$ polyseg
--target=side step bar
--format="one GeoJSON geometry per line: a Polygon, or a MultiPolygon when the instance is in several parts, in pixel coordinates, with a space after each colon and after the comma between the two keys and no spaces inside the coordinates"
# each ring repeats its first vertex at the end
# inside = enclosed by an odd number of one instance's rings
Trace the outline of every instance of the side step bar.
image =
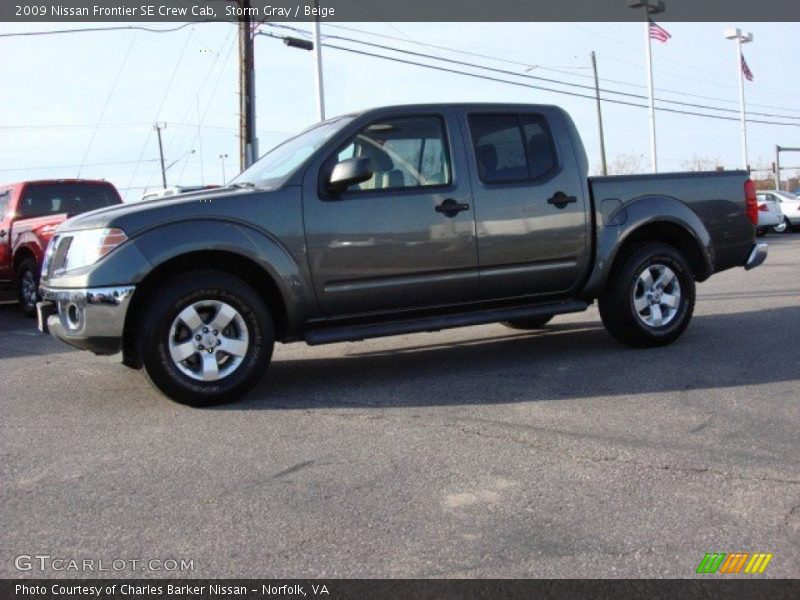
{"type": "Polygon", "coordinates": [[[458,313],[404,320],[388,321],[366,324],[336,326],[332,325],[324,326],[309,330],[306,334],[305,341],[309,346],[348,341],[360,341],[365,339],[420,332],[432,332],[444,329],[561,314],[581,312],[588,308],[588,304],[582,301],[572,300],[557,303],[489,309],[471,312],[458,313]]]}

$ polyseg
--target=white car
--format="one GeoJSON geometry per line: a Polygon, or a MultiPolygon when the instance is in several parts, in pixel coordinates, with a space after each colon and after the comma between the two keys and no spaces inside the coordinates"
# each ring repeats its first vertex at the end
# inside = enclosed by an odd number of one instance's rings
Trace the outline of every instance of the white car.
{"type": "Polygon", "coordinates": [[[763,235],[769,230],[774,228],[783,222],[783,215],[780,209],[779,203],[772,193],[757,193],[758,217],[757,228],[756,230],[758,235],[763,235]]]}
{"type": "Polygon", "coordinates": [[[782,217],[781,221],[776,225],[772,227],[774,231],[780,233],[788,232],[795,228],[800,227],[800,197],[790,192],[773,190],[759,193],[759,202],[761,202],[761,195],[774,200],[777,204],[780,210],[782,217]]]}
{"type": "Polygon", "coordinates": [[[219,187],[218,185],[201,185],[197,186],[173,186],[152,192],[145,192],[139,200],[140,201],[144,201],[163,198],[207,189],[211,189],[219,187]]]}

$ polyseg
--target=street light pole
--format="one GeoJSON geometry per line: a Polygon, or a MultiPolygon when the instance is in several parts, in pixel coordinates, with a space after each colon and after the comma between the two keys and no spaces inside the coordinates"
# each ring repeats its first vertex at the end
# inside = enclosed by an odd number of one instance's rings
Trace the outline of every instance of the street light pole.
{"type": "Polygon", "coordinates": [[[753,33],[744,33],[738,28],[725,30],[724,35],[727,39],[731,39],[736,40],[736,65],[738,73],[740,92],[740,119],[742,142],[742,168],[749,171],[749,167],[747,143],[746,114],[743,61],[742,44],[753,41],[753,33]]]}
{"type": "Polygon", "coordinates": [[[315,74],[317,98],[318,115],[319,121],[325,121],[324,86],[322,60],[322,50],[320,30],[319,0],[315,0],[316,15],[314,21],[314,43],[315,65],[315,74]]]}

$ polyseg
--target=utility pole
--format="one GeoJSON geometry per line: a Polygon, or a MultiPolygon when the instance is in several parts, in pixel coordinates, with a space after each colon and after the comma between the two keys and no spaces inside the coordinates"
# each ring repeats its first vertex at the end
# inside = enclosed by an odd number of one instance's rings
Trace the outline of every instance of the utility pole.
{"type": "Polygon", "coordinates": [[[255,122],[255,84],[254,61],[254,49],[252,25],[250,14],[251,0],[239,0],[242,15],[239,22],[239,59],[240,71],[239,75],[240,85],[240,165],[242,171],[254,163],[258,156],[255,122]]]}
{"type": "Polygon", "coordinates": [[[163,188],[167,189],[166,172],[161,134],[161,130],[166,128],[166,122],[161,128],[157,122],[154,126],[157,133],[158,143],[159,149],[163,188]]]}
{"type": "Polygon", "coordinates": [[[229,156],[227,155],[229,154],[225,153],[224,154],[220,154],[219,157],[221,161],[222,169],[222,184],[224,185],[226,181],[225,164],[225,159],[229,156]]]}
{"type": "Polygon", "coordinates": [[[197,133],[199,153],[200,165],[200,181],[201,185],[205,185],[204,178],[203,151],[202,148],[202,129],[201,125],[202,121],[200,111],[200,99],[199,94],[196,97],[197,120],[198,124],[197,133]]]}
{"type": "Polygon", "coordinates": [[[591,51],[591,59],[594,76],[596,103],[599,132],[602,172],[604,176],[608,174],[607,170],[606,149],[605,151],[604,133],[600,95],[599,82],[595,52],[591,51]]]}

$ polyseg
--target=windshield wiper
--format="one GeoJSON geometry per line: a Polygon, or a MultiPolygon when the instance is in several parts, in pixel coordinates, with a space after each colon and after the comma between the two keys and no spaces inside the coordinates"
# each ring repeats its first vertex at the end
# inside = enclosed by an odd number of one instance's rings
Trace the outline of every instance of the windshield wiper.
{"type": "Polygon", "coordinates": [[[253,189],[259,187],[261,187],[252,182],[235,182],[225,186],[226,188],[241,189],[253,189]]]}

